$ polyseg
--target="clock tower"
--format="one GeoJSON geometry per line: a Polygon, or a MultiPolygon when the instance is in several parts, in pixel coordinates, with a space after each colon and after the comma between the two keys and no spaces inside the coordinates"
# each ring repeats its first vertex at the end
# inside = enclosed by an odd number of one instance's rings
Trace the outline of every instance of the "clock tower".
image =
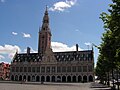
{"type": "Polygon", "coordinates": [[[49,19],[47,5],[46,8],[43,19],[42,26],[43,27],[39,28],[39,34],[38,47],[38,53],[40,53],[44,54],[46,50],[46,49],[50,49],[51,47],[51,35],[52,37],[49,25],[49,19]]]}

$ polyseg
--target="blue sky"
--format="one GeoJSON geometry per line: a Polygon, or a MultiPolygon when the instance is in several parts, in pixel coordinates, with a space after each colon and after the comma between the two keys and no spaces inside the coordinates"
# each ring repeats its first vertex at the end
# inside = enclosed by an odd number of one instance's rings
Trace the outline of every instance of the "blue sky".
{"type": "MultiPolygon", "coordinates": [[[[95,43],[93,44],[99,45],[101,41],[101,37],[103,32],[104,32],[102,19],[101,21],[99,18],[101,13],[103,12],[107,12],[108,7],[109,8],[108,4],[112,3],[111,2],[110,0],[0,0],[0,62],[8,62],[10,63],[12,58],[13,58],[15,52],[17,51],[21,53],[25,52],[27,47],[31,47],[32,51],[30,52],[37,52],[38,46],[38,35],[39,27],[41,27],[44,13],[46,5],[48,6],[49,12],[50,23],[50,27],[52,34],[52,45],[53,51],[68,51],[75,50],[75,44],[79,44],[79,50],[84,50],[91,49],[91,47],[90,43],[95,43]]],[[[95,63],[96,63],[98,55],[98,51],[95,47],[94,50],[95,56],[95,63]]]]}

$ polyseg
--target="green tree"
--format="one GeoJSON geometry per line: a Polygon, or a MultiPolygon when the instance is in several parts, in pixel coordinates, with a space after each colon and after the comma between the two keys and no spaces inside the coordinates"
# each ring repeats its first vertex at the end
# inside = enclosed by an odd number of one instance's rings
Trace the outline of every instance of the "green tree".
{"type": "Polygon", "coordinates": [[[96,69],[95,70],[96,74],[100,80],[101,83],[105,83],[103,82],[106,81],[106,72],[103,66],[104,66],[105,62],[104,64],[104,57],[101,56],[103,55],[99,55],[96,69]]]}
{"type": "MultiPolygon", "coordinates": [[[[104,67],[104,75],[107,72],[112,72],[113,79],[114,77],[113,70],[116,69],[118,69],[120,66],[120,0],[113,0],[111,1],[114,3],[110,4],[110,9],[108,9],[109,13],[108,14],[104,12],[102,13],[100,18],[103,20],[105,32],[104,32],[102,37],[102,41],[100,45],[100,50],[99,48],[100,55],[98,59],[97,65],[96,70],[97,68],[96,72],[98,73],[97,69],[98,70],[103,70],[104,67]],[[102,61],[102,68],[98,63],[102,61]],[[101,58],[103,59],[100,59],[101,58]]],[[[102,71],[101,72],[102,74],[102,71]]]]}

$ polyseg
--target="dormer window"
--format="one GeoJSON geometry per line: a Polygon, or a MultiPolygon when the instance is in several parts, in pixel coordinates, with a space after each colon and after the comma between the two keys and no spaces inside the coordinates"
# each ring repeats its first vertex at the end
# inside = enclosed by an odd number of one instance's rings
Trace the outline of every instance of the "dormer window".
{"type": "Polygon", "coordinates": [[[59,58],[58,54],[57,57],[58,58],[59,58]]]}
{"type": "Polygon", "coordinates": [[[38,60],[41,61],[41,59],[38,60]]]}
{"type": "Polygon", "coordinates": [[[69,57],[67,54],[67,59],[69,57]]]}
{"type": "Polygon", "coordinates": [[[61,60],[59,57],[59,62],[61,60]]]}
{"type": "Polygon", "coordinates": [[[69,60],[70,62],[70,57],[69,60]]]}
{"type": "Polygon", "coordinates": [[[37,58],[39,59],[39,55],[37,58]]]}

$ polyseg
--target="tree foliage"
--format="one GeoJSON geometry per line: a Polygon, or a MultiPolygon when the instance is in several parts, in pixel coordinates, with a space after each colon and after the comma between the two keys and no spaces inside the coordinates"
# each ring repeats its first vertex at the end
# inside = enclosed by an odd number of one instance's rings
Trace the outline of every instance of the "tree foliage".
{"type": "Polygon", "coordinates": [[[110,13],[107,13],[103,12],[100,16],[100,20],[101,18],[104,24],[104,26],[105,32],[103,33],[102,40],[102,41],[100,45],[100,50],[99,48],[100,55],[99,55],[97,64],[96,69],[96,74],[100,77],[102,76],[100,75],[105,76],[106,72],[111,72],[112,69],[115,69],[120,67],[120,0],[112,0],[113,3],[108,6],[110,6],[110,10],[109,8],[108,11],[110,13]]]}

